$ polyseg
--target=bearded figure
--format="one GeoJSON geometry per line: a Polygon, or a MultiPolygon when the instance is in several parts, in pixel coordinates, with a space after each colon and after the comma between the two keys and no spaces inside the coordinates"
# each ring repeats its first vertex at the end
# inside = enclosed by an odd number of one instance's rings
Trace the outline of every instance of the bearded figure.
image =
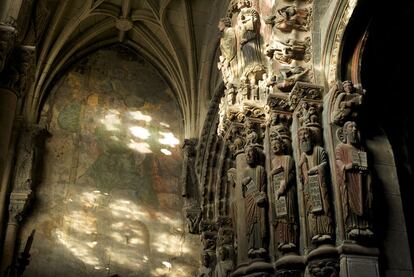
{"type": "Polygon", "coordinates": [[[274,235],[275,248],[284,253],[295,250],[297,242],[297,224],[296,219],[297,209],[295,176],[294,163],[293,159],[289,154],[290,139],[288,135],[277,132],[275,127],[272,127],[270,132],[271,148],[274,155],[271,163],[272,169],[270,173],[270,180],[268,186],[270,207],[269,208],[270,214],[269,218],[271,222],[271,229],[274,235]]]}
{"type": "Polygon", "coordinates": [[[332,239],[333,230],[329,200],[329,195],[326,182],[327,182],[326,178],[328,162],[327,154],[323,148],[317,145],[314,145],[314,135],[311,129],[307,127],[299,128],[299,139],[301,154],[299,165],[299,176],[305,192],[305,200],[306,212],[308,220],[312,242],[315,244],[323,243],[332,239]]]}
{"type": "Polygon", "coordinates": [[[372,237],[373,233],[369,218],[372,206],[372,200],[371,179],[368,170],[367,155],[363,148],[360,146],[358,129],[356,123],[352,121],[347,121],[342,128],[342,143],[338,144],[335,151],[337,175],[337,181],[340,188],[344,218],[345,229],[349,239],[354,239],[372,237]]]}

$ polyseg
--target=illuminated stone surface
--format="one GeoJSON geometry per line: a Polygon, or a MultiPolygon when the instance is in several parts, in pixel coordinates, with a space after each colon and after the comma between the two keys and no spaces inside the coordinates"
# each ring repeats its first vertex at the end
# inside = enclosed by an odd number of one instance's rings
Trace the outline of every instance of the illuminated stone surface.
{"type": "Polygon", "coordinates": [[[114,48],[98,51],[76,66],[57,84],[47,104],[50,109],[50,132],[54,135],[47,143],[44,180],[37,192],[37,199],[33,214],[23,228],[23,237],[35,228],[36,234],[31,253],[31,263],[24,276],[109,276],[113,274],[124,276],[170,276],[194,276],[193,272],[198,265],[198,235],[185,234],[185,221],[181,213],[182,203],[178,184],[181,168],[182,118],[166,84],[148,64],[123,48],[114,48]]]}

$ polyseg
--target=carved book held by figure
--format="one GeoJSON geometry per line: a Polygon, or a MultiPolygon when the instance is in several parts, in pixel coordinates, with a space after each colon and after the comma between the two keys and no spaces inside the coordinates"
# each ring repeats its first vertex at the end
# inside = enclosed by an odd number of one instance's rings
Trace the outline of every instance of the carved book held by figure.
{"type": "Polygon", "coordinates": [[[352,162],[353,164],[357,164],[359,167],[366,168],[368,167],[367,157],[367,153],[363,151],[352,151],[352,162]]]}
{"type": "Polygon", "coordinates": [[[320,188],[320,183],[319,176],[320,175],[317,174],[313,175],[309,175],[309,182],[308,187],[309,191],[310,203],[312,208],[311,209],[312,212],[315,213],[323,211],[322,200],[322,198],[320,188]]]}
{"type": "Polygon", "coordinates": [[[287,210],[286,197],[284,196],[279,196],[279,199],[277,193],[280,188],[280,184],[281,182],[284,178],[284,172],[280,172],[280,173],[273,175],[273,186],[275,213],[276,211],[276,216],[279,217],[287,215],[287,210]]]}

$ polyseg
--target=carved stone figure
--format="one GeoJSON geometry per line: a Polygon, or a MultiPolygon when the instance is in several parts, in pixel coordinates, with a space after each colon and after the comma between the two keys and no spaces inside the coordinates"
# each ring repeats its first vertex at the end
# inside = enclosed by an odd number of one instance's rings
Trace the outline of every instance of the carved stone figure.
{"type": "Polygon", "coordinates": [[[299,175],[305,191],[305,202],[306,210],[310,232],[310,236],[313,243],[319,243],[331,240],[333,230],[327,185],[326,174],[328,159],[325,150],[321,147],[314,144],[314,137],[310,128],[306,127],[302,127],[298,132],[301,154],[299,165],[300,170],[299,175]]]}
{"type": "Polygon", "coordinates": [[[211,259],[208,253],[204,251],[201,257],[202,259],[202,264],[201,268],[200,268],[197,276],[200,277],[213,277],[213,268],[211,268],[211,259]]]}
{"type": "Polygon", "coordinates": [[[232,219],[229,217],[219,217],[217,221],[217,224],[219,227],[217,239],[217,246],[223,246],[232,247],[234,242],[234,235],[232,219]]]}
{"type": "Polygon", "coordinates": [[[195,195],[194,187],[197,182],[197,179],[195,171],[195,152],[197,144],[197,139],[185,139],[182,147],[183,153],[183,166],[181,180],[182,193],[182,197],[188,198],[190,197],[194,197],[195,195]]]}
{"type": "Polygon", "coordinates": [[[266,51],[266,55],[277,60],[278,61],[283,64],[290,64],[294,60],[303,60],[307,62],[310,58],[309,53],[310,38],[307,38],[303,41],[292,39],[287,39],[286,41],[276,40],[267,47],[266,51]]]}
{"type": "Polygon", "coordinates": [[[254,79],[259,80],[264,72],[265,72],[261,57],[260,36],[260,20],[258,12],[253,8],[251,6],[251,1],[241,0],[236,4],[239,11],[237,22],[237,28],[240,45],[240,60],[239,62],[240,76],[250,77],[248,79],[256,78],[254,79]]]}
{"type": "Polygon", "coordinates": [[[269,85],[276,86],[280,91],[285,92],[290,92],[298,80],[299,81],[306,81],[307,79],[307,74],[309,71],[309,69],[304,69],[304,68],[300,66],[296,66],[286,70],[282,70],[276,75],[272,77],[269,83],[269,85]]]}
{"type": "Polygon", "coordinates": [[[265,247],[266,231],[265,218],[266,188],[266,177],[264,167],[259,164],[259,153],[256,147],[249,145],[245,149],[246,161],[248,166],[243,171],[244,178],[242,180],[243,199],[245,199],[246,211],[246,224],[248,247],[248,255],[252,257],[263,251],[265,247]]]}
{"type": "Polygon", "coordinates": [[[237,73],[237,61],[236,57],[237,53],[237,43],[235,30],[231,26],[231,19],[226,17],[221,19],[220,20],[218,26],[219,29],[222,34],[220,41],[220,47],[221,53],[219,65],[219,69],[222,70],[223,75],[223,79],[225,83],[231,82],[237,73]]]}
{"type": "Polygon", "coordinates": [[[216,247],[217,233],[216,227],[214,223],[207,221],[201,221],[200,226],[201,232],[202,230],[201,239],[202,245],[204,250],[206,251],[215,252],[216,247]]]}
{"type": "Polygon", "coordinates": [[[340,188],[345,224],[345,229],[350,239],[356,239],[362,237],[369,237],[373,236],[371,225],[369,221],[372,204],[372,200],[371,179],[368,171],[367,154],[360,145],[359,140],[359,133],[356,123],[352,121],[347,121],[342,128],[342,143],[338,144],[335,150],[337,174],[337,181],[340,188]]]}
{"type": "Polygon", "coordinates": [[[352,82],[347,80],[342,83],[342,91],[337,97],[334,104],[333,118],[333,122],[341,126],[345,121],[349,120],[353,120],[357,117],[358,111],[359,106],[361,106],[363,98],[363,94],[358,91],[354,86],[352,82]]]}
{"type": "Polygon", "coordinates": [[[298,114],[298,118],[300,126],[306,125],[307,126],[320,126],[319,120],[318,107],[314,104],[310,104],[306,102],[302,102],[302,105],[298,114]]]}
{"type": "Polygon", "coordinates": [[[282,252],[288,252],[296,248],[297,240],[297,224],[296,219],[297,211],[294,163],[293,159],[289,154],[289,146],[291,142],[289,136],[285,133],[281,133],[276,126],[272,126],[270,130],[271,147],[274,157],[271,162],[270,182],[268,187],[270,202],[270,213],[271,229],[274,233],[275,248],[282,252]]]}
{"type": "Polygon", "coordinates": [[[214,276],[217,277],[225,277],[230,276],[230,274],[233,270],[234,266],[233,262],[230,258],[228,250],[224,247],[220,247],[218,251],[218,261],[216,265],[215,270],[214,276]]]}
{"type": "Polygon", "coordinates": [[[299,9],[294,5],[290,5],[282,8],[277,11],[277,15],[270,16],[264,21],[268,24],[274,25],[276,28],[283,32],[291,32],[293,29],[301,31],[307,31],[309,27],[308,25],[309,9],[299,9]]]}

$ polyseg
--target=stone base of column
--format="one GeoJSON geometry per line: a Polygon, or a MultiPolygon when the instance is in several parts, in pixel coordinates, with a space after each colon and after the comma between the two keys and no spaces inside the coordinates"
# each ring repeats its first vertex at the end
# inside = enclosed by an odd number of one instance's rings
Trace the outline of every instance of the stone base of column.
{"type": "Polygon", "coordinates": [[[274,276],[274,270],[273,265],[266,261],[266,260],[257,258],[247,263],[241,264],[239,264],[235,270],[230,276],[231,277],[253,277],[257,276],[258,277],[267,277],[274,276]]]}
{"type": "Polygon", "coordinates": [[[299,277],[303,276],[303,274],[305,267],[305,258],[294,253],[290,253],[292,254],[287,254],[282,257],[276,261],[274,265],[275,267],[275,276],[278,277],[282,277],[286,276],[293,277],[299,277]]]}
{"type": "Polygon", "coordinates": [[[307,258],[307,269],[311,276],[338,276],[339,270],[339,258],[338,249],[332,245],[325,244],[327,245],[322,245],[315,249],[310,252],[307,258]]]}
{"type": "Polygon", "coordinates": [[[357,244],[349,243],[345,243],[338,248],[340,255],[340,277],[380,277],[378,262],[378,258],[379,252],[378,248],[368,247],[362,246],[357,244]]]}

